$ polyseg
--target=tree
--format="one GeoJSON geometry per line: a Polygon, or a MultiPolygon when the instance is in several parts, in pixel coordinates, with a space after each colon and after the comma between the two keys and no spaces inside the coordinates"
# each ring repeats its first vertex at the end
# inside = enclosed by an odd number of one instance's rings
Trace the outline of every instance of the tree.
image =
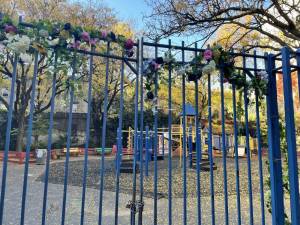
{"type": "Polygon", "coordinates": [[[243,34],[235,41],[235,45],[240,42],[237,42],[254,33],[259,34],[261,39],[270,40],[268,41],[252,43],[247,47],[252,48],[254,47],[269,48],[276,50],[282,46],[288,46],[293,49],[299,47],[300,33],[300,20],[299,11],[300,2],[288,0],[273,0],[269,1],[257,0],[246,1],[226,0],[205,0],[201,1],[195,0],[148,0],[149,4],[152,8],[152,12],[148,17],[148,21],[149,27],[154,27],[149,34],[153,37],[167,37],[172,35],[185,34],[194,34],[196,33],[201,35],[200,41],[208,41],[223,25],[230,25],[234,34],[244,28],[243,34]]]}
{"type": "MultiPolygon", "coordinates": [[[[118,22],[112,9],[106,7],[101,3],[93,1],[86,3],[69,3],[65,1],[54,0],[48,1],[35,0],[19,1],[3,1],[0,7],[1,11],[13,16],[21,12],[26,15],[26,22],[35,21],[40,19],[51,18],[53,21],[70,22],[74,25],[78,25],[88,28],[100,27],[106,30],[113,30],[120,31],[122,26],[125,32],[133,33],[128,24],[120,23],[116,23],[118,22]]],[[[14,120],[14,130],[17,135],[16,148],[17,151],[22,151],[24,134],[26,129],[26,119],[28,115],[28,106],[30,102],[32,90],[33,88],[31,82],[33,71],[33,63],[26,64],[19,60],[16,87],[16,96],[14,104],[13,116],[14,120]]],[[[51,100],[52,81],[54,69],[53,65],[54,57],[52,52],[47,55],[43,55],[39,58],[37,80],[36,90],[35,109],[34,113],[35,117],[48,110],[51,104],[51,100]]],[[[64,56],[64,58],[58,58],[56,82],[56,91],[55,95],[58,96],[68,90],[71,86],[68,75],[70,72],[72,57],[68,57],[64,56]]],[[[6,51],[1,51],[0,64],[0,87],[9,89],[12,73],[13,53],[6,51]]],[[[78,83],[81,82],[83,89],[86,82],[85,78],[88,73],[86,65],[86,61],[79,60],[80,74],[76,79],[78,83]]],[[[104,67],[103,63],[95,63],[96,66],[95,71],[101,76],[94,76],[103,80],[103,73],[99,73],[104,67]]],[[[6,98],[0,97],[0,101],[8,110],[9,104],[6,98]]],[[[114,90],[118,83],[113,79],[112,83],[116,85],[109,86],[114,90]]],[[[114,102],[117,91],[108,102],[114,102]]],[[[96,99],[95,102],[101,102],[96,99]]]]}

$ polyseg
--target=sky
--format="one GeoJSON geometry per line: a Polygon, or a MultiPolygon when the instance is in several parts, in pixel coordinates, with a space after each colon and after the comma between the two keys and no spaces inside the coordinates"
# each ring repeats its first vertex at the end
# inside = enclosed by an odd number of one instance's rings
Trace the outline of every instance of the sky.
{"type": "Polygon", "coordinates": [[[140,30],[144,28],[144,24],[143,17],[146,14],[151,12],[151,10],[145,2],[144,0],[104,0],[104,3],[115,10],[119,18],[119,19],[129,21],[135,23],[133,24],[136,29],[140,30]]]}
{"type": "MultiPolygon", "coordinates": [[[[151,13],[151,7],[147,5],[147,3],[143,0],[103,0],[104,3],[115,10],[117,14],[119,19],[122,20],[129,21],[133,26],[136,31],[146,30],[145,23],[143,16],[147,15],[147,14],[151,13]]],[[[197,40],[197,35],[191,35],[193,36],[183,37],[179,37],[175,36],[173,37],[169,37],[172,39],[172,43],[175,44],[180,45],[182,40],[186,42],[186,44],[190,44],[197,40]]],[[[165,43],[168,43],[168,39],[164,39],[159,42],[165,43]]]]}

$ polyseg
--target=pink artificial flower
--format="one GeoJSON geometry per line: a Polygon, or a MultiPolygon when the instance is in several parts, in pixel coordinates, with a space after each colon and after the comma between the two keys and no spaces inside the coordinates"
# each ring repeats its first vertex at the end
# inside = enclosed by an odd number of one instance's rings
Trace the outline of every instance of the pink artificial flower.
{"type": "Polygon", "coordinates": [[[16,33],[17,32],[17,28],[15,26],[11,25],[5,25],[4,29],[6,33],[16,33]]]}
{"type": "Polygon", "coordinates": [[[213,55],[213,53],[210,49],[206,49],[208,50],[205,50],[204,54],[204,58],[207,60],[211,60],[213,55]]]}
{"type": "Polygon", "coordinates": [[[97,42],[97,39],[90,39],[90,45],[95,46],[97,42]]]}
{"type": "Polygon", "coordinates": [[[125,49],[130,50],[134,47],[134,43],[132,39],[128,39],[125,43],[124,45],[125,49]]]}
{"type": "Polygon", "coordinates": [[[108,34],[107,35],[107,31],[101,31],[101,38],[106,39],[108,34]]]}
{"type": "Polygon", "coordinates": [[[90,36],[88,32],[83,32],[81,35],[81,39],[86,42],[89,42],[90,40],[90,36]]]}

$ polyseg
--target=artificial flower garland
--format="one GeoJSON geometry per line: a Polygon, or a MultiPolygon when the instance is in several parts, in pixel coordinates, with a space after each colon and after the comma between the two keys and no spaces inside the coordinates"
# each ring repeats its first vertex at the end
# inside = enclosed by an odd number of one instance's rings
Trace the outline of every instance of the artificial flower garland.
{"type": "Polygon", "coordinates": [[[132,39],[128,39],[121,35],[117,35],[112,32],[103,31],[92,29],[85,30],[84,28],[77,26],[73,26],[69,23],[61,24],[63,23],[51,23],[48,21],[43,21],[35,22],[32,24],[33,29],[28,29],[21,25],[16,25],[11,18],[3,14],[0,19],[0,41],[1,49],[7,48],[9,50],[19,55],[21,60],[29,62],[33,51],[31,50],[36,50],[43,54],[47,54],[48,49],[54,48],[61,53],[65,52],[67,54],[66,49],[70,48],[82,50],[86,50],[93,45],[95,47],[101,40],[106,41],[110,41],[118,43],[124,50],[126,56],[131,58],[134,54],[134,43],[132,39]]]}
{"type": "Polygon", "coordinates": [[[160,57],[156,59],[152,59],[144,61],[143,68],[143,76],[146,77],[145,88],[147,91],[147,100],[153,100],[155,97],[153,93],[154,86],[155,82],[155,74],[162,68],[169,68],[170,66],[175,69],[178,75],[187,75],[187,81],[195,81],[201,78],[203,75],[212,73],[218,69],[223,71],[223,81],[224,83],[228,82],[235,85],[237,89],[241,89],[246,88],[256,91],[260,99],[267,94],[268,74],[263,70],[257,72],[256,75],[249,80],[246,79],[246,76],[240,74],[235,70],[234,65],[234,58],[219,45],[215,44],[211,47],[209,46],[203,53],[196,56],[190,62],[183,65],[176,63],[175,57],[171,54],[171,50],[168,50],[164,55],[164,57],[160,57]]]}

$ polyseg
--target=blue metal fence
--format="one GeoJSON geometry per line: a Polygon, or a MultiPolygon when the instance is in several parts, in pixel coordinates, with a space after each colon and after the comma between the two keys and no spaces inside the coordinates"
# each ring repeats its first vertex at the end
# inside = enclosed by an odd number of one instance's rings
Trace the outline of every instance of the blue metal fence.
{"type": "MultiPolygon", "coordinates": [[[[149,124],[145,118],[143,64],[146,59],[145,54],[146,48],[154,48],[155,60],[159,57],[159,52],[173,49],[182,54],[176,63],[186,65],[186,52],[196,55],[202,54],[204,50],[196,47],[187,47],[183,41],[180,47],[172,45],[170,40],[168,44],[146,42],[142,39],[135,42],[136,58],[129,58],[124,55],[116,55],[110,52],[111,41],[107,42],[106,53],[97,52],[93,47],[90,51],[65,48],[72,55],[71,81],[75,80],[75,75],[79,72],[77,66],[77,56],[82,55],[89,56],[89,62],[87,92],[87,115],[86,120],[80,221],[81,225],[86,223],[85,209],[89,156],[89,144],[91,125],[92,84],[94,75],[93,66],[95,57],[105,57],[105,85],[103,90],[104,96],[101,139],[102,150],[99,174],[100,179],[99,194],[98,225],[103,224],[104,212],[105,181],[106,165],[105,151],[107,136],[109,83],[111,59],[120,60],[120,92],[117,133],[117,141],[115,180],[115,203],[112,224],[120,224],[119,214],[121,185],[120,181],[123,156],[123,137],[122,133],[124,116],[124,81],[127,71],[131,70],[135,75],[134,108],[134,142],[132,158],[132,192],[127,206],[129,210],[130,224],[160,224],[159,187],[160,167],[158,154],[159,116],[159,107],[164,107],[168,115],[168,147],[168,157],[162,157],[166,162],[167,178],[167,212],[164,224],[190,224],[191,213],[188,209],[189,199],[189,172],[193,169],[192,162],[196,162],[196,215],[197,219],[192,224],[204,224],[201,183],[204,176],[209,176],[210,207],[209,212],[211,224],[219,223],[216,200],[214,171],[216,162],[220,165],[217,169],[222,169],[223,177],[216,178],[223,180],[223,194],[224,224],[232,224],[234,220],[238,224],[254,224],[257,211],[254,205],[253,180],[252,165],[253,161],[250,148],[249,101],[250,96],[246,86],[243,91],[244,106],[244,124],[246,139],[246,157],[249,206],[245,212],[241,199],[241,189],[240,164],[238,139],[240,135],[238,128],[243,122],[238,120],[237,109],[237,88],[235,84],[231,84],[233,117],[234,154],[236,209],[231,209],[229,199],[227,164],[229,155],[226,145],[226,132],[225,99],[224,68],[220,68],[220,86],[221,102],[219,106],[212,105],[212,91],[218,86],[212,83],[212,74],[207,74],[207,113],[208,135],[207,152],[209,173],[201,174],[204,167],[202,160],[206,143],[202,143],[202,121],[199,117],[199,82],[195,81],[195,94],[194,99],[196,112],[195,129],[195,159],[193,148],[192,128],[186,121],[187,84],[185,74],[181,76],[182,112],[182,139],[183,161],[181,174],[182,178],[182,196],[175,196],[173,192],[173,176],[175,153],[173,149],[173,136],[177,134],[172,128],[174,105],[172,97],[172,91],[173,79],[179,79],[169,63],[167,71],[167,105],[159,106],[159,83],[160,75],[157,71],[154,76],[154,114],[152,119],[153,123],[149,124]],[[220,108],[221,112],[222,154],[222,160],[216,159],[212,143],[213,133],[212,107],[220,108]],[[151,214],[153,220],[145,222],[144,214],[145,210],[144,181],[153,174],[153,203],[147,209],[147,215],[151,214]],[[177,215],[178,205],[175,206],[176,198],[182,198],[182,221],[174,220],[177,215]],[[150,161],[149,148],[153,148],[153,169],[149,169],[152,165],[150,161]],[[187,163],[188,155],[190,159],[190,165],[188,170],[187,163]],[[250,219],[243,219],[243,214],[247,214],[250,219]],[[152,136],[154,140],[154,146],[150,146],[152,136]]],[[[236,67],[246,79],[250,79],[262,70],[258,68],[258,60],[263,60],[269,81],[266,101],[267,113],[269,172],[270,176],[272,224],[281,225],[285,222],[284,212],[289,208],[284,206],[282,153],[280,144],[279,115],[276,77],[281,75],[283,79],[284,113],[288,161],[288,167],[290,198],[290,218],[293,224],[300,224],[299,184],[295,125],[294,94],[291,73],[298,72],[298,93],[300,97],[300,51],[294,52],[285,47],[276,55],[271,54],[259,55],[257,53],[231,52],[232,56],[242,59],[242,67],[236,67]],[[246,64],[247,59],[253,59],[253,65],[246,64]]],[[[7,121],[1,182],[0,217],[0,225],[5,224],[4,214],[12,213],[4,210],[7,179],[8,157],[12,127],[14,96],[19,57],[15,54],[13,62],[9,107],[7,111],[7,121]]],[[[27,203],[27,193],[30,153],[32,136],[36,85],[38,70],[39,53],[35,50],[34,57],[34,67],[32,79],[32,87],[26,141],[26,152],[23,181],[20,224],[25,224],[27,203]]],[[[260,224],[267,224],[266,218],[268,213],[266,209],[264,173],[264,157],[263,153],[260,108],[260,101],[257,88],[255,94],[255,127],[258,144],[257,155],[259,188],[260,224]]],[[[49,171],[51,160],[51,152],[53,141],[53,132],[58,52],[54,48],[54,65],[47,145],[47,158],[45,168],[41,223],[46,225],[49,179],[49,171]]],[[[71,155],[70,155],[74,98],[74,87],[71,85],[67,129],[67,149],[65,161],[61,218],[61,224],[66,224],[66,218],[68,187],[68,180],[71,155]]],[[[31,29],[32,25],[20,21],[20,25],[31,29]]]]}

